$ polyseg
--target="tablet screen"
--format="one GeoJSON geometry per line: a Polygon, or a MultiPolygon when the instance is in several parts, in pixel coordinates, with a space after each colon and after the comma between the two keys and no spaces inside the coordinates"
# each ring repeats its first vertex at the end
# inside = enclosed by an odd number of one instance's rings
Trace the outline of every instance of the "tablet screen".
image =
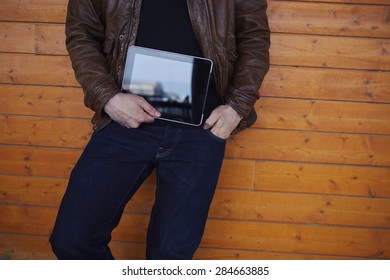
{"type": "Polygon", "coordinates": [[[163,115],[158,119],[183,123],[191,125],[201,125],[203,118],[203,114],[212,67],[212,62],[208,59],[162,51],[140,47],[132,46],[128,50],[122,87],[124,91],[139,95],[143,97],[163,115]]]}

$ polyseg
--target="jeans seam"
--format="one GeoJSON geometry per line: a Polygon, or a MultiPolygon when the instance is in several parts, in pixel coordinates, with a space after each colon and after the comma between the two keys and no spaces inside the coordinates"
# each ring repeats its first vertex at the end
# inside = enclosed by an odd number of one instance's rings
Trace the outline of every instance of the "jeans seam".
{"type": "Polygon", "coordinates": [[[160,158],[164,157],[170,153],[176,146],[178,142],[182,130],[180,129],[179,129],[174,142],[172,146],[166,151],[160,154],[161,153],[157,153],[156,158],[160,158]]]}

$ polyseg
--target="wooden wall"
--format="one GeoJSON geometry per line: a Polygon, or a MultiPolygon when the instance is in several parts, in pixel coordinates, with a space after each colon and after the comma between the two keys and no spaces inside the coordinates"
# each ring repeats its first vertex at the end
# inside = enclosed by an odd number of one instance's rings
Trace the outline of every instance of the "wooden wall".
{"type": "MultiPolygon", "coordinates": [[[[202,244],[196,255],[196,259],[390,259],[390,0],[325,0],[285,1],[269,0],[269,18],[272,31],[271,68],[261,89],[262,98],[256,106],[260,118],[254,127],[229,140],[221,177],[202,244]]],[[[71,170],[91,134],[90,112],[83,107],[82,93],[74,77],[64,45],[64,21],[67,0],[0,0],[0,259],[54,259],[47,241],[71,170]]],[[[114,234],[112,248],[118,258],[144,259],[144,245],[146,228],[153,199],[154,182],[151,177],[128,205],[120,225],[114,234]]]]}

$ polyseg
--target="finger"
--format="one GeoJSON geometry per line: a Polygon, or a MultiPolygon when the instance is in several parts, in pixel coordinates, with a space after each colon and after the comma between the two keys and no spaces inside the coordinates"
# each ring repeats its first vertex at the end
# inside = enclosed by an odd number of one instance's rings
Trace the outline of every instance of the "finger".
{"type": "Polygon", "coordinates": [[[137,109],[137,113],[133,115],[134,116],[129,119],[133,122],[137,122],[138,124],[145,123],[149,123],[154,121],[154,117],[150,115],[150,114],[143,110],[143,108],[139,107],[137,109]]]}
{"type": "Polygon", "coordinates": [[[155,121],[155,117],[151,116],[150,114],[145,111],[143,113],[143,121],[141,122],[149,123],[153,123],[155,121]]]}
{"type": "Polygon", "coordinates": [[[218,121],[221,116],[220,112],[219,112],[218,108],[214,110],[213,110],[209,117],[206,120],[204,125],[204,129],[208,129],[214,126],[217,121],[218,121]]]}
{"type": "Polygon", "coordinates": [[[154,118],[162,116],[161,115],[161,113],[155,108],[151,105],[144,99],[140,99],[138,104],[144,111],[146,113],[150,116],[154,118]]]}
{"type": "Polygon", "coordinates": [[[211,133],[212,133],[218,137],[223,139],[227,139],[228,138],[230,134],[227,127],[223,125],[222,126],[218,120],[217,123],[210,129],[211,133]]]}

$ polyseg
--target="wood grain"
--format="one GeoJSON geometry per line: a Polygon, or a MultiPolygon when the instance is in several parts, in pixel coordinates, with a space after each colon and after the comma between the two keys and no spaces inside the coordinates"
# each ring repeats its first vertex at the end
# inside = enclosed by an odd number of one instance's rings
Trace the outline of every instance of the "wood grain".
{"type": "Polygon", "coordinates": [[[363,134],[377,134],[390,135],[390,104],[373,104],[361,103],[339,102],[308,101],[285,99],[280,99],[262,98],[256,105],[256,109],[258,113],[259,117],[255,127],[261,128],[284,129],[302,130],[332,132],[343,132],[363,134]]]}
{"type": "Polygon", "coordinates": [[[0,85],[0,114],[9,115],[22,115],[35,116],[56,117],[79,118],[91,119],[93,113],[90,109],[86,108],[83,103],[83,91],[79,88],[54,87],[36,86],[10,85],[2,84],[4,85],[0,85]]]}
{"type": "Polygon", "coordinates": [[[70,149],[72,150],[64,149],[42,148],[21,147],[13,146],[0,146],[0,169],[2,174],[13,175],[48,177],[54,177],[67,178],[81,154],[82,150],[70,149]],[[52,167],[55,162],[55,168],[52,167]]]}
{"type": "Polygon", "coordinates": [[[260,161],[255,164],[254,185],[254,189],[258,190],[282,192],[301,193],[350,195],[354,196],[383,197],[390,198],[390,168],[379,168],[363,166],[363,167],[343,165],[334,165],[295,163],[290,163],[267,161],[260,161]]]}
{"type": "Polygon", "coordinates": [[[0,19],[7,21],[35,22],[43,22],[60,23],[64,23],[65,19],[66,13],[67,0],[20,0],[16,1],[12,0],[2,0],[0,3],[0,19]]]}
{"type": "Polygon", "coordinates": [[[70,120],[66,119],[59,119],[39,117],[16,117],[0,116],[0,129],[3,129],[3,133],[0,136],[0,143],[7,144],[28,145],[52,147],[84,148],[92,134],[92,129],[90,121],[87,119],[74,119],[70,120]]]}
{"type": "MultiPolygon", "coordinates": [[[[268,13],[270,25],[272,32],[315,34],[345,36],[374,37],[390,38],[390,25],[388,19],[388,15],[390,11],[390,6],[360,5],[339,4],[343,1],[334,1],[339,3],[334,4],[324,3],[328,1],[321,1],[321,3],[308,3],[293,1],[269,1],[268,13]]],[[[377,0],[377,4],[384,4],[385,1],[377,0]]]]}
{"type": "MultiPolygon", "coordinates": [[[[357,4],[368,4],[372,5],[377,4],[384,5],[388,5],[390,4],[390,0],[301,0],[299,1],[306,2],[321,2],[338,3],[357,4]]],[[[296,0],[268,0],[271,2],[282,2],[287,1],[292,2],[296,2],[296,0]]]]}
{"type": "Polygon", "coordinates": [[[308,35],[295,35],[273,34],[271,37],[273,47],[270,50],[272,65],[305,66],[310,67],[333,68],[372,70],[390,70],[389,52],[390,48],[390,44],[389,40],[381,39],[373,39],[359,38],[320,36],[308,35]]]}
{"type": "Polygon", "coordinates": [[[219,248],[223,243],[228,249],[238,248],[252,250],[267,250],[289,252],[301,252],[313,254],[321,254],[330,255],[334,254],[346,256],[362,256],[376,258],[388,258],[390,253],[390,230],[376,230],[372,231],[359,228],[335,227],[326,227],[311,225],[298,225],[286,224],[239,222],[234,222],[218,220],[213,220],[208,222],[205,235],[202,244],[210,248],[219,248]]]}
{"type": "Polygon", "coordinates": [[[36,56],[17,54],[8,54],[0,53],[0,83],[9,84],[45,85],[58,86],[74,86],[79,87],[78,83],[75,79],[74,74],[69,57],[65,56],[36,56]]]}
{"type": "Polygon", "coordinates": [[[260,90],[261,96],[266,96],[292,98],[302,98],[320,100],[335,100],[354,101],[371,102],[390,103],[390,72],[334,69],[299,67],[287,67],[273,66],[269,71],[260,90]]]}
{"type": "Polygon", "coordinates": [[[250,129],[229,140],[226,155],[227,157],[247,159],[309,162],[326,163],[349,164],[381,166],[390,166],[390,137],[386,136],[378,136],[324,133],[275,130],[250,129]]]}
{"type": "Polygon", "coordinates": [[[34,42],[35,38],[34,31],[34,25],[29,23],[20,23],[0,22],[0,52],[21,53],[30,53],[30,54],[34,53],[34,42]]]}

